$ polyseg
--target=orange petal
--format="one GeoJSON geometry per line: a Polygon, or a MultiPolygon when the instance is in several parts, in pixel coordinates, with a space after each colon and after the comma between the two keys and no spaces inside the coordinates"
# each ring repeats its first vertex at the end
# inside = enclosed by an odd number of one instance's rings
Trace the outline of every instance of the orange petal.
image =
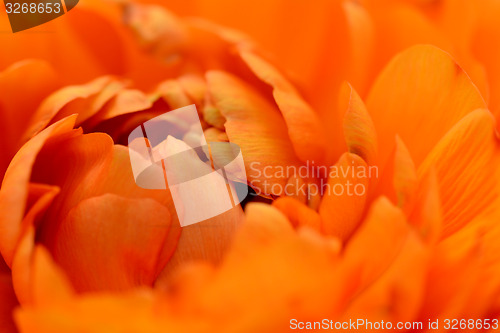
{"type": "Polygon", "coordinates": [[[394,170],[393,183],[396,194],[398,206],[406,211],[411,210],[411,208],[414,203],[415,198],[415,193],[417,189],[418,183],[417,171],[412,158],[406,146],[399,136],[396,136],[396,148],[394,160],[394,170]]]}
{"type": "Polygon", "coordinates": [[[362,96],[366,95],[371,79],[368,74],[372,64],[375,51],[375,25],[367,9],[357,2],[353,1],[345,1],[343,5],[349,29],[351,52],[349,69],[347,75],[349,81],[362,96]]]}
{"type": "Polygon", "coordinates": [[[322,230],[326,233],[340,238],[341,240],[346,241],[356,229],[364,215],[369,183],[370,181],[368,177],[369,168],[362,158],[357,155],[349,153],[345,153],[340,159],[334,167],[330,168],[328,182],[324,190],[325,192],[319,210],[322,222],[322,230]],[[366,177],[359,177],[358,170],[364,170],[366,177]]]}
{"type": "Polygon", "coordinates": [[[393,262],[399,254],[408,236],[409,228],[404,215],[400,209],[392,205],[386,198],[382,197],[373,203],[366,218],[346,246],[344,254],[344,263],[347,275],[347,279],[353,281],[349,283],[345,281],[346,285],[350,285],[352,289],[364,288],[374,282],[393,262]]]}
{"type": "Polygon", "coordinates": [[[500,194],[500,180],[497,166],[500,161],[499,143],[495,133],[495,122],[493,117],[487,110],[476,110],[463,119],[452,128],[435,147],[420,167],[418,173],[420,177],[424,176],[433,166],[436,171],[443,211],[443,236],[447,236],[461,228],[475,217],[483,213],[493,204],[500,194]]]}
{"type": "Polygon", "coordinates": [[[54,201],[45,216],[43,226],[40,230],[39,238],[51,251],[56,231],[65,218],[67,213],[82,200],[100,194],[98,185],[105,179],[113,158],[113,143],[110,137],[102,133],[89,134],[63,138],[48,142],[39,153],[33,169],[31,178],[33,182],[42,183],[58,186],[61,190],[60,194],[54,201]]]}
{"type": "Polygon", "coordinates": [[[178,78],[178,82],[189,97],[195,103],[197,107],[201,107],[203,105],[206,93],[206,84],[204,79],[200,76],[190,74],[186,74],[178,78]]]}
{"type": "Polygon", "coordinates": [[[287,197],[283,197],[278,199],[273,202],[273,206],[277,208],[284,214],[285,214],[295,228],[307,226],[315,230],[319,231],[321,226],[321,219],[317,212],[315,211],[293,198],[287,197]]]}
{"type": "Polygon", "coordinates": [[[61,268],[56,265],[48,251],[41,245],[35,247],[33,255],[32,266],[32,281],[31,285],[33,296],[33,305],[38,306],[44,306],[67,300],[74,295],[73,287],[65,275],[61,268]]]}
{"type": "Polygon", "coordinates": [[[107,101],[107,105],[84,125],[86,127],[91,127],[98,124],[103,121],[126,114],[149,109],[153,104],[152,98],[151,98],[139,90],[125,89],[120,91],[111,99],[107,101]]]}
{"type": "Polygon", "coordinates": [[[26,204],[26,213],[22,222],[22,233],[18,242],[12,264],[12,271],[13,283],[16,294],[21,304],[31,303],[35,301],[34,298],[32,284],[32,262],[35,238],[35,228],[54,199],[59,192],[59,188],[57,187],[40,184],[29,184],[29,192],[26,204]]]}
{"type": "MultiPolygon", "coordinates": [[[[497,18],[500,14],[500,3],[494,0],[486,0],[477,3],[478,9],[476,27],[472,40],[472,48],[475,58],[479,60],[485,67],[490,91],[489,98],[490,96],[489,105],[496,118],[500,120],[500,64],[498,60],[500,56],[500,29],[497,18]]],[[[498,129],[500,122],[496,124],[498,129]]]]}
{"type": "Polygon", "coordinates": [[[279,73],[277,69],[260,57],[250,52],[242,51],[241,57],[255,74],[262,80],[273,88],[273,95],[286,123],[290,139],[297,155],[303,162],[311,161],[322,162],[326,150],[326,141],[323,127],[317,114],[302,98],[291,84],[279,73]]]}
{"type": "Polygon", "coordinates": [[[180,331],[183,327],[179,324],[175,324],[163,317],[164,310],[157,312],[158,308],[155,303],[156,300],[149,291],[140,290],[133,293],[105,294],[93,294],[83,297],[74,298],[65,302],[60,302],[51,306],[19,308],[15,314],[16,323],[22,332],[29,333],[60,333],[64,332],[103,333],[113,330],[119,332],[130,331],[139,332],[180,331]]]}
{"type": "Polygon", "coordinates": [[[348,320],[350,318],[365,318],[371,322],[382,320],[386,322],[410,321],[419,316],[423,301],[426,295],[427,284],[430,256],[430,252],[421,242],[415,234],[410,234],[397,256],[391,264],[374,283],[360,293],[360,295],[353,300],[343,318],[348,320]]]}
{"type": "MultiPolygon", "coordinates": [[[[59,72],[66,82],[77,83],[83,82],[104,74],[120,75],[126,72],[126,53],[122,37],[120,36],[117,21],[113,24],[107,16],[101,13],[108,11],[111,6],[101,3],[101,12],[88,7],[88,1],[83,1],[70,12],[71,19],[57,19],[31,29],[28,33],[14,34],[3,34],[0,38],[0,43],[8,52],[3,52],[0,56],[0,68],[12,63],[25,59],[40,59],[48,62],[59,72]],[[85,66],[78,66],[74,64],[85,64],[85,66]],[[93,22],[91,26],[86,23],[93,22]]],[[[2,23],[2,31],[7,31],[11,29],[2,23]]],[[[5,14],[0,21],[8,20],[5,14]]]]}
{"type": "Polygon", "coordinates": [[[192,104],[190,97],[186,93],[180,83],[176,80],[167,80],[160,84],[156,91],[161,97],[165,99],[171,109],[175,109],[183,107],[192,104]]]}
{"type": "Polygon", "coordinates": [[[23,218],[25,210],[26,200],[28,196],[28,184],[37,155],[45,143],[49,138],[64,135],[71,135],[71,129],[73,128],[76,117],[72,116],[65,119],[49,127],[24,145],[19,151],[13,159],[5,175],[0,194],[0,209],[3,213],[0,217],[0,250],[7,264],[11,265],[16,244],[20,236],[21,228],[21,222],[23,218]]]}
{"type": "Polygon", "coordinates": [[[428,243],[432,243],[437,241],[441,235],[443,220],[440,195],[437,177],[434,169],[431,169],[423,178],[419,185],[418,192],[416,193],[415,206],[408,219],[410,223],[416,227],[419,232],[421,238],[428,243]]]}
{"type": "Polygon", "coordinates": [[[158,260],[161,253],[170,228],[171,222],[170,214],[166,208],[152,199],[126,199],[110,194],[88,199],[81,202],[69,212],[67,217],[56,232],[53,252],[55,260],[61,265],[78,291],[113,290],[121,290],[140,285],[152,285],[165,263],[158,260]]]}
{"type": "MultiPolygon", "coordinates": [[[[61,188],[61,194],[54,202],[45,216],[42,226],[39,231],[39,239],[54,253],[56,261],[63,264],[65,268],[71,269],[71,260],[66,257],[60,258],[58,251],[62,244],[72,240],[57,236],[60,231],[66,228],[66,218],[72,220],[66,215],[73,210],[73,216],[81,211],[84,216],[76,215],[75,219],[82,219],[87,217],[86,212],[92,209],[91,205],[95,199],[87,199],[94,197],[102,198],[101,194],[114,193],[121,197],[136,198],[141,200],[136,204],[154,199],[154,207],[158,213],[165,211],[168,217],[175,211],[168,191],[149,191],[138,188],[134,182],[127,151],[125,147],[113,147],[111,139],[106,134],[94,133],[52,142],[46,145],[38,156],[37,163],[34,169],[33,179],[37,181],[56,185],[61,188]]],[[[163,236],[158,232],[158,237],[164,237],[155,246],[161,246],[156,260],[157,266],[151,267],[147,277],[141,277],[151,283],[171,256],[176,246],[180,231],[179,225],[173,228],[165,228],[163,236]]],[[[72,282],[76,281],[79,290],[87,288],[103,288],[109,280],[96,281],[89,278],[89,286],[82,279],[78,274],[73,272],[70,276],[72,282]]],[[[128,200],[134,204],[134,199],[111,200],[107,205],[111,212],[107,212],[104,208],[99,216],[102,220],[95,223],[103,223],[105,214],[120,210],[124,203],[120,200],[128,200]]],[[[135,281],[130,277],[126,277],[116,284],[117,288],[124,288],[135,281]]],[[[74,262],[75,267],[81,270],[85,262],[74,262]]],[[[111,271],[108,276],[111,280],[119,272],[111,271]]],[[[130,219],[137,218],[132,213],[130,219]]],[[[121,244],[108,244],[113,247],[121,244]]],[[[170,223],[170,219],[161,223],[170,223]]],[[[71,229],[68,233],[77,232],[71,229]]],[[[122,250],[118,247],[116,251],[122,250]]],[[[132,269],[133,265],[127,268],[132,269]]]]}
{"type": "Polygon", "coordinates": [[[276,238],[292,234],[293,230],[291,223],[287,219],[280,211],[273,207],[265,204],[254,203],[248,205],[245,212],[246,220],[241,229],[234,243],[234,247],[231,252],[237,251],[250,252],[253,246],[259,246],[271,242],[276,238]]]}
{"type": "Polygon", "coordinates": [[[485,107],[485,103],[480,94],[469,78],[455,62],[451,59],[449,55],[433,46],[415,46],[396,56],[379,77],[377,81],[373,86],[367,101],[367,106],[375,124],[380,142],[381,165],[385,164],[394,144],[394,138],[397,133],[406,144],[417,166],[419,165],[432,148],[455,123],[475,109],[485,107]]]}
{"type": "Polygon", "coordinates": [[[196,261],[207,262],[215,264],[219,263],[225,254],[234,237],[236,231],[243,221],[244,217],[242,208],[238,205],[232,209],[222,214],[202,222],[183,227],[174,252],[167,265],[159,277],[160,282],[167,279],[172,271],[181,266],[187,263],[196,261]]]}
{"type": "Polygon", "coordinates": [[[371,3],[366,6],[376,28],[375,33],[376,46],[371,65],[370,70],[367,75],[370,82],[376,78],[378,74],[396,54],[408,48],[418,44],[428,44],[433,45],[447,51],[453,51],[453,45],[447,36],[439,29],[428,18],[413,7],[400,1],[392,1],[388,4],[382,4],[381,1],[370,1],[371,3]]]}
{"type": "Polygon", "coordinates": [[[279,168],[298,165],[287,131],[286,125],[279,112],[265,99],[257,93],[254,89],[243,82],[227,73],[216,71],[212,71],[207,74],[207,81],[208,89],[216,106],[227,120],[225,124],[226,132],[230,140],[241,147],[249,182],[251,186],[260,190],[263,195],[282,195],[287,181],[287,177],[278,177],[273,173],[279,168]],[[266,177],[265,170],[266,166],[271,169],[271,177],[266,177]]]}
{"type": "MultiPolygon", "coordinates": [[[[211,315],[221,319],[230,311],[236,315],[242,313],[253,318],[262,318],[256,321],[252,320],[251,331],[279,331],[280,323],[293,313],[303,316],[312,315],[318,316],[327,311],[338,308],[337,297],[332,291],[338,287],[334,273],[338,255],[338,243],[336,248],[332,247],[331,240],[296,234],[283,214],[272,206],[260,204],[252,204],[247,207],[247,220],[235,240],[233,248],[214,277],[198,296],[203,307],[210,310],[211,315]],[[290,295],[294,295],[299,305],[289,306],[290,295]],[[238,295],[244,302],[235,299],[233,295],[238,295]],[[252,274],[252,283],[248,285],[248,278],[252,274]],[[263,272],[264,273],[255,275],[251,272],[263,272]],[[271,297],[262,298],[263,293],[271,297]],[[334,296],[324,298],[325,294],[334,296]],[[272,308],[278,311],[268,312],[272,308]],[[311,283],[312,278],[316,283],[311,283]]],[[[229,332],[243,326],[248,327],[248,320],[244,322],[227,322],[229,332]]]]}
{"type": "Polygon", "coordinates": [[[389,157],[388,162],[382,171],[380,179],[376,179],[376,186],[370,194],[370,198],[375,198],[381,196],[385,196],[400,207],[406,214],[410,213],[415,203],[415,198],[418,185],[418,179],[416,167],[411,155],[406,146],[400,137],[396,135],[394,148],[389,157]]]}
{"type": "MultiPolygon", "coordinates": [[[[0,328],[2,332],[9,333],[16,333],[17,330],[14,324],[13,315],[14,308],[18,305],[18,302],[15,295],[12,284],[12,280],[9,272],[0,271],[0,328]]],[[[6,265],[1,261],[4,261],[0,257],[0,265],[6,265]]]]}
{"type": "Polygon", "coordinates": [[[27,129],[27,124],[42,100],[56,89],[59,83],[56,74],[50,65],[43,61],[37,60],[24,60],[0,72],[0,112],[1,118],[0,127],[1,139],[3,143],[0,153],[0,179],[2,178],[5,170],[11,158],[23,143],[23,134],[27,129]]]}
{"type": "MultiPolygon", "coordinates": [[[[288,69],[304,86],[305,95],[314,101],[313,106],[326,113],[332,110],[328,107],[335,104],[332,94],[345,78],[344,74],[347,70],[345,64],[349,62],[350,56],[350,46],[348,25],[345,13],[342,7],[342,1],[318,0],[313,7],[304,2],[290,2],[286,4],[279,0],[261,0],[245,3],[236,3],[229,0],[220,0],[216,7],[210,0],[197,0],[193,6],[183,8],[183,15],[197,16],[243,31],[255,40],[278,59],[280,67],[288,69]],[[289,36],[285,44],[282,36],[289,36]],[[307,29],[296,29],[297,26],[307,27],[307,29]],[[296,31],[292,35],[289,31],[296,31]]],[[[168,5],[175,9],[180,7],[175,1],[168,0],[168,5]]]]}
{"type": "Polygon", "coordinates": [[[81,123],[100,110],[104,105],[108,101],[120,90],[124,87],[124,82],[115,81],[110,77],[101,77],[90,82],[84,85],[73,86],[69,86],[57,91],[44,100],[34,115],[29,127],[27,135],[33,135],[49,124],[72,114],[78,114],[77,124],[81,123]]]}

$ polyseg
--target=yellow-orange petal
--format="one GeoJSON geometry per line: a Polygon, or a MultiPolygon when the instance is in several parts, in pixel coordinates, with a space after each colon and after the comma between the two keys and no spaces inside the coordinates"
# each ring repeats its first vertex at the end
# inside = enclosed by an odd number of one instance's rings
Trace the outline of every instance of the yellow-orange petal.
{"type": "Polygon", "coordinates": [[[476,110],[468,115],[454,126],[443,138],[429,154],[418,170],[420,178],[431,169],[435,167],[438,183],[443,212],[443,236],[447,236],[461,228],[471,220],[485,212],[490,206],[495,204],[496,199],[500,194],[500,182],[498,166],[500,162],[500,146],[495,130],[495,120],[488,110],[476,110]]]}
{"type": "Polygon", "coordinates": [[[345,153],[334,166],[330,168],[328,181],[323,190],[324,194],[319,209],[319,213],[321,217],[322,229],[326,234],[335,236],[345,241],[349,238],[359,225],[365,213],[365,206],[369,188],[370,180],[368,176],[370,169],[364,160],[356,154],[345,153]],[[359,170],[363,170],[366,177],[360,177],[359,170]]]}
{"type": "Polygon", "coordinates": [[[289,166],[295,166],[299,164],[290,141],[284,120],[278,110],[267,100],[258,94],[253,88],[237,78],[227,73],[219,71],[211,71],[206,74],[208,90],[216,106],[226,119],[225,128],[230,141],[240,146],[245,163],[249,182],[251,186],[260,190],[262,195],[274,195],[279,196],[283,194],[288,177],[277,175],[277,169],[289,166]],[[270,176],[264,173],[266,166],[270,176]]]}
{"type": "Polygon", "coordinates": [[[376,47],[373,53],[373,57],[371,65],[367,74],[369,82],[372,83],[379,73],[389,62],[395,55],[410,47],[419,44],[428,44],[433,45],[449,52],[453,50],[453,46],[449,38],[424,15],[413,7],[400,1],[392,1],[388,4],[382,4],[381,1],[369,1],[365,7],[368,11],[373,21],[375,27],[375,33],[376,47]]]}
{"type": "Polygon", "coordinates": [[[397,205],[405,211],[410,211],[414,202],[418,183],[417,170],[412,158],[406,146],[400,137],[396,135],[396,145],[394,159],[394,166],[393,185],[396,193],[397,205]]]}
{"type": "MultiPolygon", "coordinates": [[[[475,3],[478,7],[476,28],[472,37],[471,49],[475,58],[479,60],[486,70],[487,80],[489,87],[490,93],[489,108],[499,120],[500,118],[500,64],[498,60],[500,56],[500,29],[497,18],[500,13],[500,3],[494,0],[487,0],[475,3]]],[[[500,121],[496,126],[500,129],[500,121]]]]}
{"type": "Polygon", "coordinates": [[[342,3],[349,29],[350,43],[351,51],[350,62],[348,72],[346,77],[360,95],[365,96],[371,82],[371,77],[366,73],[370,73],[375,51],[375,25],[371,16],[367,9],[359,3],[355,1],[346,1],[342,3]]]}
{"type": "Polygon", "coordinates": [[[387,198],[381,197],[373,203],[368,213],[366,218],[346,246],[344,253],[344,263],[348,281],[344,281],[353,290],[359,290],[366,287],[375,281],[393,262],[399,254],[408,237],[409,229],[406,219],[402,211],[391,203],[387,198]],[[348,283],[349,280],[353,282],[348,283]]]}
{"type": "Polygon", "coordinates": [[[443,216],[439,191],[439,187],[437,177],[434,169],[430,169],[420,182],[415,197],[415,203],[408,219],[411,224],[415,226],[420,236],[425,242],[430,243],[436,242],[441,236],[443,221],[443,216]]]}
{"type": "Polygon", "coordinates": [[[403,52],[395,57],[378,78],[372,88],[367,101],[367,107],[373,119],[378,133],[381,163],[384,165],[394,145],[394,138],[397,133],[406,144],[417,166],[419,165],[434,146],[452,126],[466,115],[478,108],[485,108],[485,103],[479,92],[470,79],[448,54],[433,46],[415,46],[403,52]]]}
{"type": "Polygon", "coordinates": [[[346,321],[350,318],[366,318],[366,320],[375,321],[383,320],[386,322],[411,321],[419,316],[423,302],[426,296],[427,283],[429,264],[431,252],[421,241],[416,234],[410,233],[406,239],[400,251],[386,270],[381,273],[381,276],[364,290],[352,301],[343,317],[346,321]]]}

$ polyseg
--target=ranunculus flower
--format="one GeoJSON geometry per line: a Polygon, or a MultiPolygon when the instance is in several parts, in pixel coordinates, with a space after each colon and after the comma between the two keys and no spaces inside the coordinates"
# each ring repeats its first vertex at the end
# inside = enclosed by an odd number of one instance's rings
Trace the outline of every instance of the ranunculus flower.
{"type": "MultiPolygon", "coordinates": [[[[63,17],[25,33],[0,35],[5,52],[0,55],[0,104],[2,149],[0,153],[0,254],[0,327],[3,332],[276,332],[289,330],[291,323],[357,320],[426,323],[446,319],[498,319],[500,312],[499,146],[495,117],[498,110],[495,55],[498,7],[493,0],[473,3],[456,0],[430,1],[319,1],[313,4],[271,1],[246,3],[201,0],[160,2],[166,6],[87,0],[63,17]],[[134,183],[126,145],[129,132],[148,119],[191,103],[197,106],[207,141],[231,141],[241,148],[254,201],[199,224],[181,228],[168,190],[143,190],[134,183]]],[[[7,19],[0,16],[0,26],[7,30],[7,19]]]]}

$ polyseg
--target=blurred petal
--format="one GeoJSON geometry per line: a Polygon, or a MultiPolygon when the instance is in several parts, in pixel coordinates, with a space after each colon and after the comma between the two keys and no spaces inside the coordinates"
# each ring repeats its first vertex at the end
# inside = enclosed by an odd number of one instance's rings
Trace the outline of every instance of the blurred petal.
{"type": "Polygon", "coordinates": [[[396,136],[396,147],[394,159],[394,169],[393,184],[396,194],[398,206],[406,211],[411,210],[413,204],[415,199],[415,194],[418,184],[417,170],[410,154],[406,146],[399,136],[396,136]]]}
{"type": "Polygon", "coordinates": [[[42,246],[36,246],[34,250],[32,262],[33,265],[31,275],[32,280],[31,284],[33,296],[33,304],[37,306],[44,306],[67,300],[74,295],[73,287],[65,275],[61,268],[56,265],[48,251],[42,246]]]}
{"type": "Polygon", "coordinates": [[[410,47],[419,44],[430,44],[447,51],[453,51],[452,44],[442,31],[433,25],[433,22],[428,19],[421,13],[411,6],[400,1],[393,1],[389,4],[381,4],[381,1],[369,1],[370,3],[366,7],[372,17],[375,30],[376,49],[373,54],[372,65],[368,74],[370,82],[376,78],[379,73],[389,62],[395,55],[410,47]]]}
{"type": "MultiPolygon", "coordinates": [[[[489,98],[490,109],[498,119],[500,119],[500,63],[498,60],[500,57],[500,27],[498,24],[498,17],[500,14],[500,2],[493,0],[486,0],[477,3],[478,7],[478,14],[477,27],[473,36],[471,46],[475,57],[485,66],[490,91],[489,98]]],[[[497,129],[500,123],[497,122],[497,129]]]]}
{"type": "Polygon", "coordinates": [[[349,81],[362,96],[365,96],[371,82],[371,78],[367,75],[370,71],[375,51],[375,26],[369,12],[360,4],[356,1],[345,1],[343,5],[349,29],[351,51],[350,62],[350,66],[347,75],[349,81]]]}
{"type": "Polygon", "coordinates": [[[255,203],[247,206],[245,217],[246,217],[245,222],[235,241],[234,247],[231,252],[246,252],[251,251],[252,247],[265,245],[271,242],[275,239],[283,236],[292,235],[293,230],[291,224],[281,212],[274,207],[263,204],[255,203]]]}
{"type": "Polygon", "coordinates": [[[307,226],[319,232],[321,227],[321,220],[320,216],[317,212],[296,200],[296,199],[288,197],[279,198],[273,202],[273,206],[277,208],[284,214],[285,214],[295,228],[307,226]]]}
{"type": "MultiPolygon", "coordinates": [[[[16,333],[17,330],[14,324],[13,315],[14,308],[19,304],[17,300],[13,289],[11,276],[9,271],[4,271],[0,269],[0,331],[7,333],[16,333]]],[[[0,264],[1,266],[5,265],[2,258],[0,258],[0,264]]]]}
{"type": "Polygon", "coordinates": [[[431,169],[423,178],[420,183],[416,195],[414,207],[408,219],[410,223],[416,227],[421,238],[428,243],[434,243],[440,238],[442,230],[443,220],[443,215],[441,206],[441,202],[437,177],[434,169],[431,169]]]}
{"type": "Polygon", "coordinates": [[[25,60],[15,64],[0,72],[0,113],[2,121],[0,123],[0,132],[2,144],[2,149],[0,149],[0,178],[1,180],[10,160],[24,142],[23,135],[27,129],[27,124],[35,111],[44,98],[58,87],[59,83],[56,74],[51,66],[44,61],[36,60],[25,60]]]}
{"type": "Polygon", "coordinates": [[[113,141],[104,133],[93,133],[70,137],[66,137],[48,142],[38,154],[31,178],[33,182],[42,183],[58,186],[61,190],[60,195],[56,198],[47,212],[43,222],[39,229],[39,238],[51,251],[56,240],[56,232],[60,227],[69,211],[85,199],[100,194],[98,185],[102,183],[105,179],[113,158],[113,141]]]}
{"type": "Polygon", "coordinates": [[[354,300],[344,315],[344,319],[355,318],[366,318],[366,320],[375,321],[383,320],[394,323],[400,321],[413,321],[420,313],[422,304],[426,294],[429,259],[430,259],[430,252],[419,240],[414,234],[410,234],[394,261],[380,277],[354,300]]]}
{"type": "Polygon", "coordinates": [[[293,86],[270,64],[255,54],[248,52],[242,52],[241,55],[243,59],[257,76],[273,88],[273,95],[286,123],[288,130],[288,134],[298,157],[304,162],[311,161],[321,162],[324,156],[326,149],[326,141],[323,127],[318,116],[315,112],[300,96],[293,86]]]}
{"type": "Polygon", "coordinates": [[[77,117],[73,116],[62,120],[51,126],[42,132],[23,146],[13,159],[5,175],[0,194],[0,211],[2,211],[0,218],[0,250],[7,264],[11,266],[15,248],[20,236],[21,230],[21,222],[24,215],[28,193],[28,184],[37,155],[42,148],[46,141],[53,137],[57,137],[63,135],[71,135],[71,130],[77,117]]]}
{"type": "MultiPolygon", "coordinates": [[[[125,73],[124,48],[123,40],[118,32],[118,27],[111,23],[106,15],[94,10],[90,10],[87,6],[88,1],[83,1],[71,11],[71,19],[59,19],[48,22],[40,26],[33,28],[27,33],[13,34],[7,33],[0,35],[0,43],[5,50],[10,52],[3,52],[0,56],[0,67],[23,59],[32,58],[44,60],[51,64],[64,77],[64,81],[78,83],[91,79],[103,74],[121,74],[125,73]],[[85,64],[85,66],[78,66],[74,64],[85,64]],[[93,22],[92,26],[87,24],[93,22]]],[[[2,32],[10,30],[8,26],[0,22],[2,32]]],[[[106,12],[110,6],[100,3],[103,8],[102,12],[106,12]]],[[[0,21],[7,20],[7,15],[3,15],[0,21]]]]}
{"type": "Polygon", "coordinates": [[[396,259],[404,245],[409,232],[409,228],[404,215],[401,210],[390,203],[386,198],[382,197],[373,203],[366,218],[362,223],[358,230],[346,246],[344,253],[344,263],[347,273],[347,279],[344,283],[354,290],[360,290],[365,288],[378,279],[396,259]]]}

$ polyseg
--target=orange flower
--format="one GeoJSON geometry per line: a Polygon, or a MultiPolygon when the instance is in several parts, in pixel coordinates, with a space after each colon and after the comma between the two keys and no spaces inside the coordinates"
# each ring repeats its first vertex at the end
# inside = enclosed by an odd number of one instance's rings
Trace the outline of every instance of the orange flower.
{"type": "Polygon", "coordinates": [[[499,217],[500,155],[495,119],[497,109],[494,55],[486,45],[496,30],[492,14],[498,9],[492,0],[462,8],[463,1],[319,1],[315,4],[289,4],[284,16],[278,2],[270,1],[242,5],[223,0],[216,6],[205,0],[192,0],[182,6],[172,2],[173,14],[160,6],[84,1],[67,16],[34,29],[55,33],[7,35],[1,37],[9,52],[0,56],[0,108],[5,146],[0,156],[0,173],[3,179],[0,195],[0,293],[0,327],[7,332],[154,332],[177,331],[277,332],[328,319],[332,323],[353,320],[424,323],[438,319],[497,319],[500,315],[499,217]],[[256,193],[244,211],[239,206],[225,214],[181,230],[169,191],[138,189],[133,179],[125,141],[131,130],[150,118],[189,104],[197,105],[207,141],[230,141],[242,147],[249,185],[256,193]],[[255,39],[204,19],[244,30],[255,39]],[[184,18],[189,13],[203,18],[184,18]],[[15,307],[15,326],[10,315],[15,307]]]}

